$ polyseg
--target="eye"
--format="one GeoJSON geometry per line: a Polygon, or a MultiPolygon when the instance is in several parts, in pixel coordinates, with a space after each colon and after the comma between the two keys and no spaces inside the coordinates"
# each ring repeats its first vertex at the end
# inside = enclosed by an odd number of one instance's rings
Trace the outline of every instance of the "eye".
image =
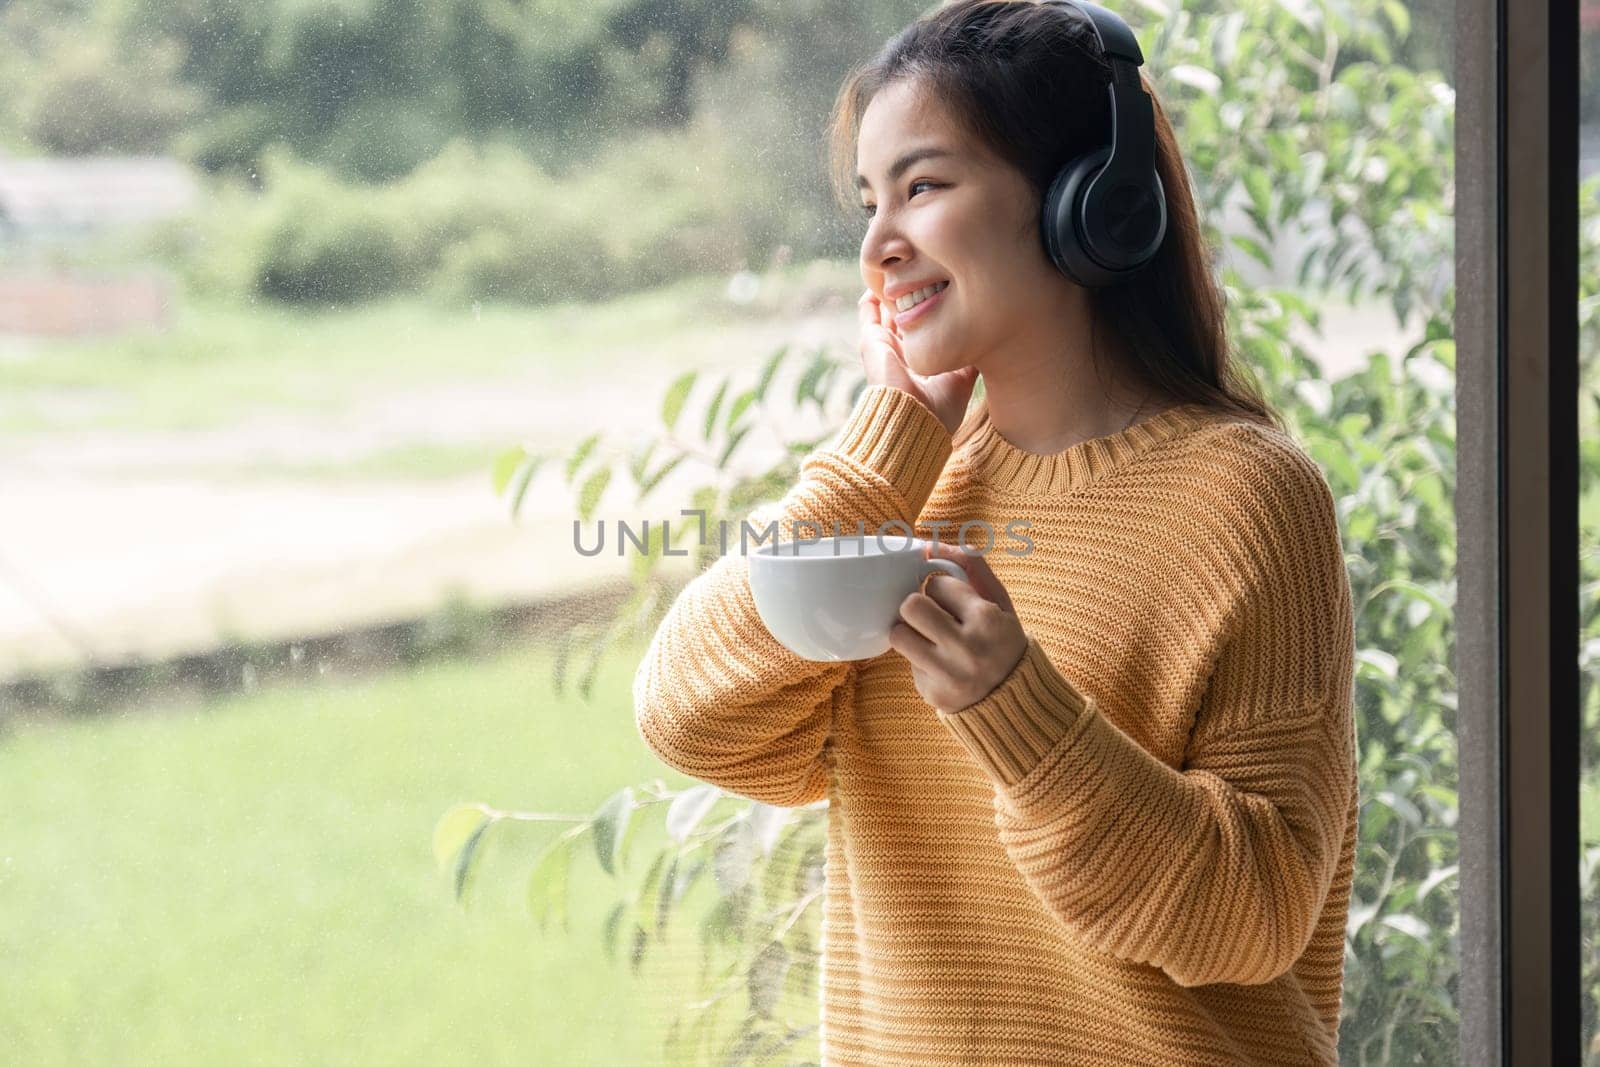
{"type": "MultiPolygon", "coordinates": [[[[910,184],[910,190],[915,190],[918,186],[925,185],[932,187],[938,187],[936,183],[925,180],[918,180],[910,184]]],[[[875,205],[863,205],[863,210],[868,218],[873,217],[875,210],[875,205]]]]}

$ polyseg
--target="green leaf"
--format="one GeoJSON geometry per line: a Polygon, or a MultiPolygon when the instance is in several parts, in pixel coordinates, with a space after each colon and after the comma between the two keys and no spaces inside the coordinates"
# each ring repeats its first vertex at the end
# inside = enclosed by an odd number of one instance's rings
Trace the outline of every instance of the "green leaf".
{"type": "Polygon", "coordinates": [[[725,893],[738,893],[748,884],[758,849],[749,820],[742,820],[733,825],[718,838],[713,850],[713,874],[717,883],[725,893]]]}
{"type": "Polygon", "coordinates": [[[760,1018],[770,1018],[782,992],[784,977],[789,965],[789,952],[781,941],[771,941],[761,949],[750,965],[747,974],[747,984],[751,1009],[760,1018]]]}
{"type": "Polygon", "coordinates": [[[1347,910],[1347,937],[1353,940],[1358,937],[1361,931],[1376,914],[1378,906],[1377,902],[1369,903],[1359,903],[1353,900],[1347,910]]]}
{"type": "Polygon", "coordinates": [[[666,932],[671,910],[683,888],[678,878],[679,856],[673,855],[667,868],[662,877],[660,886],[656,895],[656,909],[654,917],[654,927],[658,937],[666,932]]]}
{"type": "Polygon", "coordinates": [[[664,932],[670,917],[671,908],[679,902],[693,885],[707,870],[707,863],[703,859],[693,863],[685,869],[678,857],[674,857],[671,868],[664,878],[665,890],[658,899],[658,908],[656,920],[658,932],[664,932]]]}
{"type": "Polygon", "coordinates": [[[730,407],[724,423],[724,430],[731,430],[740,417],[757,399],[757,392],[753,389],[749,389],[738,395],[730,407]]]}
{"type": "Polygon", "coordinates": [[[637,975],[648,944],[648,935],[645,929],[635,924],[633,939],[629,955],[630,972],[637,975]]]}
{"type": "Polygon", "coordinates": [[[680,844],[684,843],[721,796],[721,790],[715,786],[704,784],[687,788],[678,794],[669,805],[665,821],[666,832],[673,841],[680,844]]]}
{"type": "Polygon", "coordinates": [[[856,407],[859,402],[861,396],[869,386],[868,381],[863,377],[855,382],[851,389],[849,396],[849,404],[852,410],[856,407]]]}
{"type": "MultiPolygon", "coordinates": [[[[1388,579],[1375,588],[1369,596],[1374,600],[1380,593],[1390,590],[1396,591],[1424,604],[1440,614],[1448,613],[1448,606],[1437,594],[1417,583],[1405,578],[1398,577],[1388,579]]],[[[1421,620],[1414,620],[1411,625],[1419,625],[1421,620]]]]}
{"type": "Polygon", "coordinates": [[[1332,406],[1332,394],[1330,384],[1324,380],[1307,378],[1297,381],[1294,386],[1295,395],[1319,416],[1326,417],[1332,406]]]}
{"type": "Polygon", "coordinates": [[[506,450],[499,454],[494,461],[492,469],[492,481],[495,495],[502,495],[511,479],[528,455],[524,448],[520,446],[506,450]]]}
{"type": "Polygon", "coordinates": [[[681,454],[668,461],[653,474],[644,480],[639,487],[639,495],[642,497],[651,491],[686,458],[686,454],[681,454]]]}
{"type": "Polygon", "coordinates": [[[1375,671],[1389,681],[1393,681],[1397,678],[1398,662],[1395,656],[1381,649],[1369,648],[1364,648],[1357,651],[1357,659],[1358,669],[1363,666],[1375,671]]]}
{"type": "Polygon", "coordinates": [[[619,840],[616,858],[618,870],[627,870],[635,842],[639,836],[644,823],[638,819],[632,819],[626,826],[619,840]]]}
{"type": "MultiPolygon", "coordinates": [[[[1284,178],[1298,173],[1303,165],[1295,140],[1284,130],[1270,130],[1265,135],[1265,141],[1269,149],[1271,160],[1279,174],[1274,177],[1280,188],[1285,188],[1284,178]]],[[[1284,214],[1281,208],[1278,214],[1281,222],[1284,214]]]]}
{"type": "Polygon", "coordinates": [[[798,820],[789,826],[766,865],[762,875],[760,890],[762,901],[772,908],[788,901],[792,901],[803,893],[800,884],[807,852],[800,844],[799,835],[805,830],[805,821],[798,820]]]}
{"type": "Polygon", "coordinates": [[[780,363],[788,353],[790,347],[786,344],[779,347],[768,359],[761,371],[755,390],[756,399],[764,400],[768,388],[780,363]]]}
{"type": "Polygon", "coordinates": [[[670,384],[663,400],[662,419],[666,428],[670,431],[674,428],[692,387],[698,376],[698,371],[692,370],[682,374],[670,384]]]}
{"type": "Polygon", "coordinates": [[[1173,80],[1202,92],[1213,95],[1217,94],[1222,86],[1222,81],[1213,71],[1193,64],[1175,64],[1168,68],[1166,73],[1173,80]]]}
{"type": "Polygon", "coordinates": [[[603,947],[609,960],[615,962],[617,951],[617,935],[626,906],[626,901],[616,903],[609,913],[604,923],[603,930],[603,947]]]}
{"type": "Polygon", "coordinates": [[[443,815],[437,823],[433,835],[433,850],[439,869],[444,870],[459,853],[466,843],[488,820],[488,816],[478,804],[463,804],[452,808],[443,815]]]}
{"type": "Polygon", "coordinates": [[[729,438],[718,460],[718,470],[726,469],[729,459],[742,441],[752,428],[748,425],[740,428],[729,438]]]}
{"type": "Polygon", "coordinates": [[[585,522],[589,521],[612,476],[612,467],[603,467],[592,474],[585,482],[579,494],[579,509],[581,518],[585,522]]]}
{"type": "Polygon", "coordinates": [[[583,439],[569,457],[565,470],[565,483],[570,486],[579,468],[582,464],[593,451],[601,437],[600,433],[596,432],[583,439]]]}
{"type": "Polygon", "coordinates": [[[1243,180],[1252,205],[1252,213],[1265,236],[1271,236],[1271,196],[1270,179],[1265,169],[1251,169],[1244,173],[1243,180]]]}
{"type": "Polygon", "coordinates": [[[797,383],[795,394],[795,404],[798,408],[807,397],[817,400],[814,391],[826,367],[826,359],[820,349],[813,357],[810,363],[797,383]]]}
{"type": "MultiPolygon", "coordinates": [[[[1370,509],[1364,507],[1352,514],[1349,519],[1347,532],[1349,541],[1358,545],[1366,543],[1374,537],[1376,532],[1376,517],[1370,509]]],[[[1380,667],[1392,678],[1393,674],[1392,669],[1380,667]]]]}
{"type": "Polygon", "coordinates": [[[529,908],[540,929],[544,929],[547,919],[552,921],[563,929],[567,928],[567,906],[568,880],[575,837],[563,834],[545,847],[537,857],[530,873],[527,893],[529,908]]]}
{"type": "Polygon", "coordinates": [[[494,820],[486,819],[468,838],[458,855],[454,873],[454,888],[455,898],[459,901],[463,899],[466,891],[468,877],[472,869],[472,861],[485,832],[494,820]]]}
{"type": "Polygon", "coordinates": [[[1416,894],[1416,902],[1419,906],[1434,888],[1447,879],[1458,875],[1459,864],[1451,864],[1451,865],[1434,870],[1421,883],[1416,894]]]}
{"type": "Polygon", "coordinates": [[[709,442],[712,438],[719,412],[729,385],[729,379],[723,378],[706,411],[703,430],[703,439],[709,442]]]}
{"type": "Polygon", "coordinates": [[[1394,28],[1395,37],[1400,40],[1404,40],[1409,36],[1411,28],[1411,15],[1406,5],[1398,0],[1385,0],[1383,7],[1384,12],[1394,28]]]}
{"type": "Polygon", "coordinates": [[[1413,915],[1398,913],[1386,915],[1378,921],[1380,925],[1397,931],[1426,945],[1431,928],[1427,922],[1413,915]]]}
{"type": "Polygon", "coordinates": [[[725,943],[734,937],[734,896],[723,896],[704,912],[700,924],[700,942],[703,947],[716,943],[725,943]]]}
{"type": "Polygon", "coordinates": [[[510,513],[513,519],[519,516],[523,501],[531,481],[543,463],[544,457],[536,457],[527,463],[523,467],[518,473],[513,484],[510,505],[510,513]]]}
{"type": "Polygon", "coordinates": [[[1379,790],[1373,798],[1374,801],[1388,808],[1398,816],[1411,828],[1420,828],[1424,825],[1421,813],[1410,800],[1390,790],[1379,790]]]}
{"type": "Polygon", "coordinates": [[[1238,45],[1240,33],[1245,21],[1245,15],[1241,12],[1235,12],[1224,19],[1221,26],[1214,32],[1213,45],[1213,59],[1217,68],[1229,71],[1233,66],[1235,57],[1239,51],[1238,45]]]}
{"type": "Polygon", "coordinates": [[[1242,234],[1232,234],[1228,236],[1232,244],[1244,251],[1254,259],[1270,269],[1273,265],[1271,255],[1257,240],[1242,234]]]}
{"type": "Polygon", "coordinates": [[[630,462],[629,471],[636,485],[642,482],[651,457],[659,441],[655,439],[651,439],[635,453],[630,462]]]}
{"type": "Polygon", "coordinates": [[[597,859],[604,872],[614,877],[616,873],[614,865],[619,843],[631,817],[633,802],[633,787],[624,787],[609,798],[598,811],[593,821],[594,845],[597,859]]]}
{"type": "Polygon", "coordinates": [[[756,801],[751,804],[746,818],[750,825],[752,836],[760,848],[763,855],[769,855],[786,825],[788,825],[792,812],[788,809],[756,801]]]}
{"type": "Polygon", "coordinates": [[[641,925],[648,924],[655,925],[659,899],[665,885],[663,876],[670,858],[674,858],[670,852],[664,851],[658,854],[648,870],[639,890],[638,897],[635,907],[636,919],[641,925]]]}

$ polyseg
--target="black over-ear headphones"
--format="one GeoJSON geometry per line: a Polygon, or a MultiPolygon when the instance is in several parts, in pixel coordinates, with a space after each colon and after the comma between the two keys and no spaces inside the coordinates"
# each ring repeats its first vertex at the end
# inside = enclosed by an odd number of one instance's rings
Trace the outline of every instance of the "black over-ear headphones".
{"type": "Polygon", "coordinates": [[[1108,87],[1111,116],[1111,144],[1074,159],[1059,171],[1043,201],[1040,230],[1049,258],[1068,278],[1088,288],[1114,285],[1138,273],[1158,251],[1166,230],[1167,212],[1163,186],[1154,166],[1153,106],[1137,75],[1144,58],[1131,29],[1117,14],[1086,0],[1040,0],[1074,9],[1088,20],[1113,73],[1108,87]]]}

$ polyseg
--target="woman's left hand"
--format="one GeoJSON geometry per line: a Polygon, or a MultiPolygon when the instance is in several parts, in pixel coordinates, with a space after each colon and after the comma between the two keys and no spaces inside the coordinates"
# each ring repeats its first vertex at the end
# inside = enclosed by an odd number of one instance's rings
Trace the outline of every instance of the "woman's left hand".
{"type": "Polygon", "coordinates": [[[912,592],[900,605],[900,620],[890,629],[890,646],[910,662],[917,691],[930,705],[953,714],[984,698],[1010,674],[1028,648],[1028,639],[1016,615],[1010,597],[982,556],[947,544],[930,545],[927,556],[952,560],[964,568],[971,584],[937,573],[925,581],[924,591],[912,592]]]}

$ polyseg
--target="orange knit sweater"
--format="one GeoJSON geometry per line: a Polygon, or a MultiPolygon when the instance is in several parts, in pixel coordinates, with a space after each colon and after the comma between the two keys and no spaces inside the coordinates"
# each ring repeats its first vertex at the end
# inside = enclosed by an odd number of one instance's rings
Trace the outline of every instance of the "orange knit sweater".
{"type": "Polygon", "coordinates": [[[1332,496],[1316,464],[1282,433],[1189,404],[1049,456],[1027,453],[1009,444],[984,417],[962,448],[929,409],[900,389],[870,386],[837,436],[804,458],[798,483],[778,502],[754,509],[754,530],[776,520],[786,541],[801,518],[847,534],[898,519],[951,544],[962,521],[987,520],[997,541],[985,558],[1009,592],[1030,642],[1022,660],[986,698],[949,714],[923,702],[898,651],[847,664],[804,661],[777,643],[757,615],[737,541],[683,589],[658,628],[633,683],[639,735],[668,766],[740,795],[787,807],[828,799],[820,1045],[827,1066],[1336,1064],[1346,917],[1357,830],[1353,609],[1332,496]],[[1005,532],[1012,520],[1027,520],[1031,550],[1005,532]]]}

